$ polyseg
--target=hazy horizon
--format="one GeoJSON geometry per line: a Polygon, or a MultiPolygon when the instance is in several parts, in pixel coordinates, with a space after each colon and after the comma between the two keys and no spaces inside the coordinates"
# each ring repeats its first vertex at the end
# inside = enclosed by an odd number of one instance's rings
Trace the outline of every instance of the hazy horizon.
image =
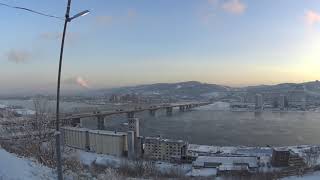
{"type": "MultiPolygon", "coordinates": [[[[167,84],[178,83],[189,82],[193,81],[194,82],[198,82],[208,84],[213,84],[230,87],[233,88],[242,88],[250,86],[274,85],[276,85],[286,83],[297,83],[295,84],[310,82],[314,82],[318,80],[307,81],[301,82],[285,82],[270,84],[260,84],[238,85],[233,85],[213,83],[203,82],[194,80],[190,80],[188,81],[164,82],[155,82],[149,83],[135,84],[131,84],[119,86],[108,87],[108,86],[92,88],[93,87],[84,87],[80,85],[73,83],[75,84],[66,84],[62,85],[62,94],[72,95],[73,94],[77,95],[82,92],[84,93],[90,91],[102,90],[106,90],[116,88],[121,88],[137,86],[143,85],[158,84],[167,84]]],[[[46,88],[38,89],[28,89],[26,90],[22,88],[16,88],[8,90],[1,88],[0,93],[1,96],[28,95],[43,94],[54,95],[56,92],[56,85],[52,84],[52,86],[46,88]]]]}
{"type": "MultiPolygon", "coordinates": [[[[84,9],[91,9],[91,14],[71,22],[68,28],[62,72],[63,90],[81,90],[85,87],[92,89],[118,87],[163,82],[179,82],[193,80],[204,82],[238,87],[242,86],[266,84],[276,84],[286,82],[300,82],[313,81],[319,78],[320,56],[319,52],[320,42],[320,8],[315,1],[284,0],[280,2],[275,0],[260,2],[253,0],[199,0],[173,1],[169,0],[155,1],[142,0],[138,1],[125,0],[121,1],[112,0],[108,1],[90,1],[79,0],[73,1],[72,10],[72,15],[84,9]]],[[[57,67],[63,21],[48,18],[1,6],[0,16],[11,18],[5,18],[0,22],[2,38],[0,45],[0,80],[1,88],[0,93],[19,91],[23,90],[27,92],[40,91],[54,91],[57,77],[57,67]]],[[[41,1],[31,0],[29,1],[7,1],[13,5],[26,7],[59,16],[63,16],[66,4],[64,0],[51,1],[47,0],[41,1]]]]}

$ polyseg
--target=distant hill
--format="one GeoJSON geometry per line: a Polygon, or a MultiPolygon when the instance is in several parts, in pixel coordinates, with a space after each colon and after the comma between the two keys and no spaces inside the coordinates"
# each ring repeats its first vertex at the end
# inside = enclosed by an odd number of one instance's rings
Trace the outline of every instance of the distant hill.
{"type": "Polygon", "coordinates": [[[316,81],[300,83],[283,83],[275,85],[264,85],[252,86],[237,88],[226,86],[214,84],[203,83],[196,81],[186,81],[188,82],[168,83],[161,83],[141,85],[124,87],[107,89],[103,89],[91,91],[91,93],[108,95],[113,94],[129,94],[131,93],[145,95],[155,95],[181,98],[186,97],[198,98],[201,97],[209,98],[222,96],[227,94],[230,92],[250,92],[254,93],[273,92],[286,92],[299,89],[300,90],[304,90],[308,95],[315,96],[320,96],[320,82],[316,81]]]}
{"type": "Polygon", "coordinates": [[[116,88],[107,90],[100,90],[100,92],[103,91],[106,93],[111,94],[123,94],[132,93],[146,95],[159,95],[164,96],[187,97],[200,97],[207,94],[218,92],[226,92],[230,90],[231,89],[230,87],[213,84],[201,83],[202,82],[192,81],[186,81],[188,82],[170,83],[160,83],[127,87],[116,88]]]}
{"type": "Polygon", "coordinates": [[[269,92],[277,92],[284,93],[295,90],[301,90],[305,92],[309,97],[320,97],[320,82],[318,81],[310,81],[312,82],[296,83],[283,83],[275,85],[267,85],[253,86],[245,87],[244,90],[248,92],[256,93],[269,92]]]}

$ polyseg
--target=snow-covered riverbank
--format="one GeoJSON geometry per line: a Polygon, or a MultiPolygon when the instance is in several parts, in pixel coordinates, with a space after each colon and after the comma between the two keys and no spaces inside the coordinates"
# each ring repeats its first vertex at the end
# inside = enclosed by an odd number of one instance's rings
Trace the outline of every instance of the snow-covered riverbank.
{"type": "Polygon", "coordinates": [[[35,113],[35,111],[33,110],[28,109],[20,107],[10,106],[4,104],[0,104],[0,109],[13,112],[16,113],[21,116],[34,115],[35,113]]]}
{"type": "Polygon", "coordinates": [[[14,154],[10,153],[9,153],[0,147],[0,179],[7,180],[52,180],[56,179],[56,176],[53,170],[29,159],[25,158],[21,158],[14,154]]]}

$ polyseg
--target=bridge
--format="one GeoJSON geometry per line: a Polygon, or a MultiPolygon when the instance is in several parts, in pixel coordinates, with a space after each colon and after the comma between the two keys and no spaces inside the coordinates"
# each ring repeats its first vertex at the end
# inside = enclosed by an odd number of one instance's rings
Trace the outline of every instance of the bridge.
{"type": "Polygon", "coordinates": [[[69,124],[73,126],[75,126],[80,123],[81,118],[95,117],[97,119],[98,129],[103,131],[104,127],[104,120],[106,116],[125,114],[126,114],[128,119],[133,118],[134,118],[136,113],[142,112],[145,111],[149,111],[150,116],[155,116],[157,111],[165,108],[167,116],[171,116],[173,113],[174,108],[179,108],[179,111],[182,112],[188,111],[194,108],[211,104],[210,102],[193,102],[191,103],[177,103],[173,104],[153,105],[145,108],[139,107],[129,110],[124,110],[120,109],[111,111],[97,111],[90,113],[82,113],[67,115],[62,116],[60,119],[63,124],[69,124]]]}

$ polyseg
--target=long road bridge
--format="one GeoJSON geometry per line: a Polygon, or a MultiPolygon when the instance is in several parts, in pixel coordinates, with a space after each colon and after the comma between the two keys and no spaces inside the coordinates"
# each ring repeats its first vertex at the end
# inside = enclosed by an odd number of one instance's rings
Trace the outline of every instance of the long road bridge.
{"type": "Polygon", "coordinates": [[[80,123],[81,118],[95,117],[96,120],[97,118],[98,129],[104,129],[104,120],[106,116],[125,114],[127,114],[127,118],[130,119],[130,118],[134,118],[136,113],[142,112],[145,111],[149,111],[150,116],[155,116],[157,111],[165,108],[167,116],[171,116],[173,113],[173,109],[175,108],[179,108],[179,111],[182,112],[188,111],[192,109],[193,108],[203,106],[210,104],[212,103],[208,102],[193,102],[191,103],[178,103],[172,104],[154,105],[147,107],[141,108],[143,107],[137,107],[133,109],[129,110],[124,110],[120,109],[111,111],[97,111],[90,113],[82,113],[67,115],[63,115],[60,119],[63,124],[69,124],[73,126],[75,126],[80,123]]]}

